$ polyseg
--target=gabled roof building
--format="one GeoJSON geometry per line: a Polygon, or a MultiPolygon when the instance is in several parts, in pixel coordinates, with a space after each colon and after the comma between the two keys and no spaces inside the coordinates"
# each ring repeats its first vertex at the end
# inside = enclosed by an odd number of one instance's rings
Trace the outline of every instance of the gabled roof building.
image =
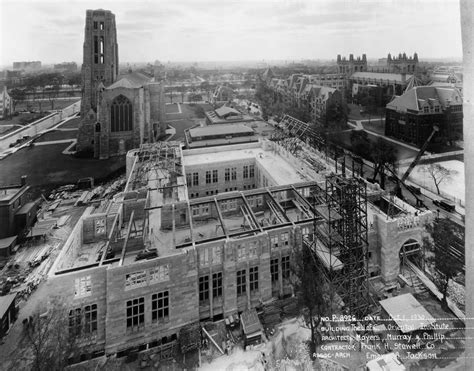
{"type": "Polygon", "coordinates": [[[421,147],[433,130],[434,125],[439,127],[439,132],[433,137],[432,141],[436,142],[457,140],[462,138],[462,121],[463,117],[462,108],[462,97],[458,89],[447,87],[425,86],[419,86],[411,89],[400,96],[394,98],[391,102],[386,105],[386,119],[385,134],[415,145],[421,147]]]}

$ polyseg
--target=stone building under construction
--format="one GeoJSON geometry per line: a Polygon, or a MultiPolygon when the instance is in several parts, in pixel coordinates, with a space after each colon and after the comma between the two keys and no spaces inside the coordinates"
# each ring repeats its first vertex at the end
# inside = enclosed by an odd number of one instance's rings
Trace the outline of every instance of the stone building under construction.
{"type": "MultiPolygon", "coordinates": [[[[335,165],[322,154],[301,142],[298,157],[293,154],[286,142],[265,139],[258,142],[184,150],[178,142],[162,142],[144,145],[127,153],[127,182],[125,190],[112,199],[86,209],[54,264],[47,282],[52,296],[57,294],[70,310],[70,326],[80,337],[80,345],[87,346],[87,352],[94,354],[122,354],[131,349],[142,350],[175,342],[183,326],[205,320],[219,320],[251,308],[261,307],[265,302],[292,294],[290,265],[293,249],[310,247],[326,269],[333,273],[346,264],[356,264],[367,274],[362,280],[365,286],[370,276],[390,288],[396,280],[400,270],[400,254],[421,245],[424,224],[431,215],[429,211],[421,212],[399,200],[387,196],[379,189],[360,180],[354,180],[360,195],[358,199],[365,228],[353,227],[363,238],[358,240],[359,260],[351,263],[344,246],[350,243],[337,225],[341,217],[347,225],[354,222],[335,196],[329,201],[326,181],[330,178],[334,185],[346,182],[344,176],[331,174],[335,165]],[[324,242],[324,231],[339,233],[343,239],[335,244],[324,242]]],[[[355,305],[344,299],[344,294],[352,291],[345,286],[340,295],[346,307],[355,305]]]]}

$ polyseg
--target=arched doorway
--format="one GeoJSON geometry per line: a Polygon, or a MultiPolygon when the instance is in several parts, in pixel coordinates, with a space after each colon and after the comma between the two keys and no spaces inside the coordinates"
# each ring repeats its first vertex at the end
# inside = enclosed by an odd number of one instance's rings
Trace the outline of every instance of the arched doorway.
{"type": "Polygon", "coordinates": [[[423,254],[422,249],[418,241],[414,239],[408,239],[402,246],[399,253],[400,265],[400,272],[403,272],[408,262],[410,262],[417,266],[417,267],[422,268],[423,258],[423,254]]]}

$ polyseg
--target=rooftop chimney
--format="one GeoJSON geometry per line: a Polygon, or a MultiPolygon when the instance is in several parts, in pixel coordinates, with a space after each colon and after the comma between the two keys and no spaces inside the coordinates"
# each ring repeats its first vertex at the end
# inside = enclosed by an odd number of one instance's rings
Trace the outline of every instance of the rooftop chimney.
{"type": "Polygon", "coordinates": [[[25,186],[26,185],[27,177],[28,176],[24,175],[22,176],[21,177],[21,186],[25,186]]]}

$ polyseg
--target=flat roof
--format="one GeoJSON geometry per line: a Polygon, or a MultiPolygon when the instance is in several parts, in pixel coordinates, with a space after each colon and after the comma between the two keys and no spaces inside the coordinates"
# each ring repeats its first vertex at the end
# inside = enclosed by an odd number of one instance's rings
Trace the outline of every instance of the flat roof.
{"type": "Polygon", "coordinates": [[[261,331],[261,324],[256,311],[255,309],[245,310],[241,315],[241,321],[243,329],[244,334],[246,335],[250,335],[255,333],[261,331]]]}
{"type": "Polygon", "coordinates": [[[217,151],[210,149],[204,152],[202,151],[194,154],[189,152],[185,152],[183,158],[183,163],[184,167],[189,166],[193,166],[205,164],[217,164],[222,162],[239,161],[252,159],[266,171],[277,185],[284,185],[302,182],[303,181],[310,180],[298,172],[296,168],[277,153],[270,150],[266,150],[260,146],[239,148],[236,145],[237,149],[233,149],[228,145],[229,151],[217,151]]]}
{"type": "Polygon", "coordinates": [[[408,293],[398,296],[382,300],[379,302],[380,304],[396,323],[402,333],[406,333],[425,328],[436,322],[432,315],[420,304],[412,294],[408,293]]]}
{"type": "Polygon", "coordinates": [[[11,236],[13,237],[9,237],[2,239],[0,239],[0,249],[4,249],[9,247],[13,245],[16,242],[17,236],[11,236]]]}
{"type": "Polygon", "coordinates": [[[214,124],[216,125],[202,127],[192,128],[188,130],[192,138],[199,137],[203,137],[219,135],[247,133],[254,133],[254,130],[242,124],[214,124]]]}
{"type": "Polygon", "coordinates": [[[11,187],[13,188],[8,188],[0,189],[0,201],[8,201],[15,197],[21,189],[23,187],[11,187]]]}

